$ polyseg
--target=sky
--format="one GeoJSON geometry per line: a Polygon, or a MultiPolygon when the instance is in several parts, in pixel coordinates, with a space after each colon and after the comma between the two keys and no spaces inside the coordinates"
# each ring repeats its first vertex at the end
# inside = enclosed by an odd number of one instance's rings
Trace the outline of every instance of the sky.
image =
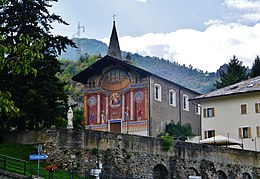
{"type": "Polygon", "coordinates": [[[50,11],[61,16],[70,25],[66,26],[57,24],[53,24],[54,29],[51,33],[58,34],[70,37],[76,37],[78,22],[86,30],[80,29],[80,37],[100,40],[108,44],[111,33],[113,20],[115,19],[118,36],[121,50],[134,53],[138,53],[144,56],[148,55],[163,58],[183,64],[187,66],[192,65],[193,67],[203,71],[214,72],[222,65],[229,62],[234,55],[246,66],[251,68],[255,58],[260,54],[260,0],[72,0],[60,0],[54,4],[50,11]],[[114,13],[117,16],[113,17],[114,13]]]}

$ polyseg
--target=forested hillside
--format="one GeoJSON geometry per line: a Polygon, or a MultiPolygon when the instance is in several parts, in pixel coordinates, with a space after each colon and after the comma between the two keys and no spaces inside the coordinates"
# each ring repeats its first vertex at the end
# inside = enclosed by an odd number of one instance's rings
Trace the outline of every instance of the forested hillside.
{"type": "Polygon", "coordinates": [[[184,66],[186,65],[181,65],[175,62],[173,63],[169,61],[155,57],[148,57],[150,56],[143,57],[137,54],[133,54],[132,57],[135,61],[136,66],[140,67],[146,70],[164,78],[191,89],[201,93],[205,93],[212,90],[213,86],[213,84],[216,80],[217,79],[215,73],[204,73],[203,71],[196,69],[192,68],[192,66],[188,67],[184,66]]]}
{"type": "Polygon", "coordinates": [[[107,54],[107,50],[108,48],[106,44],[100,41],[93,39],[89,39],[83,38],[79,39],[73,38],[75,39],[72,39],[76,44],[78,48],[78,49],[73,48],[69,47],[64,54],[63,52],[60,58],[67,59],[75,61],[77,60],[77,53],[80,48],[81,50],[81,54],[85,54],[86,53],[90,55],[96,55],[100,54],[103,56],[107,54]]]}
{"type": "MultiPolygon", "coordinates": [[[[132,54],[131,57],[135,65],[150,72],[167,79],[181,85],[198,92],[203,93],[210,91],[213,87],[213,83],[215,82],[217,78],[215,73],[207,73],[202,71],[198,69],[194,69],[191,65],[187,68],[185,65],[179,64],[176,62],[171,62],[167,60],[154,57],[150,57],[148,56],[144,57],[138,54],[132,54]]],[[[93,39],[74,39],[78,46],[81,50],[81,54],[85,54],[89,57],[92,55],[96,55],[100,54],[103,56],[107,54],[107,45],[100,41],[93,39]]],[[[76,60],[77,56],[77,49],[68,48],[67,52],[62,54],[61,57],[63,59],[67,59],[72,61],[77,61],[77,63],[73,63],[69,64],[70,72],[77,72],[81,70],[78,69],[80,60],[76,60]],[[73,68],[73,64],[75,65],[73,68]]],[[[122,52],[123,58],[126,56],[126,52],[122,52]]],[[[66,76],[71,76],[70,74],[66,76]]]]}

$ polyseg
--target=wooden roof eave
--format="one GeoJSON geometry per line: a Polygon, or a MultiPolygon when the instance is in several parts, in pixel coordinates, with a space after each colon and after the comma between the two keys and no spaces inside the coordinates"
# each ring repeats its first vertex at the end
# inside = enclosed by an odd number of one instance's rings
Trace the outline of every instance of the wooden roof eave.
{"type": "Polygon", "coordinates": [[[94,74],[99,73],[97,74],[102,74],[102,70],[107,67],[107,66],[112,65],[116,66],[118,64],[122,65],[126,70],[126,71],[130,72],[132,69],[136,71],[137,71],[143,75],[149,75],[150,73],[144,70],[116,59],[107,55],[101,59],[93,64],[76,75],[72,77],[72,80],[78,82],[85,84],[87,83],[88,79],[94,75],[94,74]]]}

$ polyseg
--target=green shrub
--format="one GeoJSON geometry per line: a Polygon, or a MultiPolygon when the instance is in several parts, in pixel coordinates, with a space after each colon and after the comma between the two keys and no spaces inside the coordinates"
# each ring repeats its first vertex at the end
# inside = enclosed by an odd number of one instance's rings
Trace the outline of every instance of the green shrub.
{"type": "Polygon", "coordinates": [[[165,133],[165,135],[162,135],[161,138],[163,141],[163,145],[164,143],[163,149],[166,151],[170,150],[170,149],[173,144],[174,140],[169,134],[170,133],[165,133]]]}

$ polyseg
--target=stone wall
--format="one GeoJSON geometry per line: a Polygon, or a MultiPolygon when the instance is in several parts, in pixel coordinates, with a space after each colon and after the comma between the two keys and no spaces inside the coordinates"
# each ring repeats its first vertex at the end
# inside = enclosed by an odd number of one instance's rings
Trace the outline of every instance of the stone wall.
{"type": "Polygon", "coordinates": [[[56,131],[49,130],[45,131],[25,132],[21,134],[8,135],[4,137],[4,142],[29,143],[33,144],[42,143],[44,152],[49,156],[47,161],[64,169],[78,169],[86,171],[97,167],[97,160],[103,163],[102,173],[113,173],[119,175],[146,178],[153,178],[156,172],[156,168],[163,169],[164,173],[159,174],[169,178],[186,178],[190,175],[199,175],[205,178],[222,178],[217,176],[225,175],[228,178],[244,178],[245,174],[250,176],[256,178],[255,169],[259,167],[259,153],[255,152],[207,145],[195,144],[176,141],[170,151],[163,151],[163,142],[157,138],[144,137],[131,135],[103,132],[84,130],[80,131],[74,130],[58,130],[56,131]]]}

